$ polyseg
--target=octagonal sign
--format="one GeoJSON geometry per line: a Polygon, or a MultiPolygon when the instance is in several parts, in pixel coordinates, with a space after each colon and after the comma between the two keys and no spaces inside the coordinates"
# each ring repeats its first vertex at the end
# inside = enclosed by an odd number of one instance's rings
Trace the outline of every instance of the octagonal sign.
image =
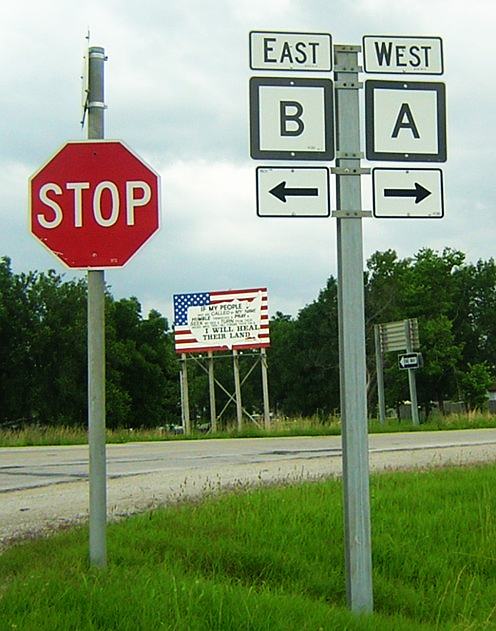
{"type": "Polygon", "coordinates": [[[70,141],[59,149],[30,179],[30,218],[31,232],[51,251],[70,268],[99,269],[123,266],[159,228],[160,202],[159,175],[121,141],[70,141]]]}

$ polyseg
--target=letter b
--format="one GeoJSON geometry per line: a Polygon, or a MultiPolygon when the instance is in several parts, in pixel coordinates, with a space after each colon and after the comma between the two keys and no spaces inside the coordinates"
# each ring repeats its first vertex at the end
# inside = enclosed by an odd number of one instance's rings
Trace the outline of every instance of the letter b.
{"type": "Polygon", "coordinates": [[[304,130],[304,124],[301,117],[303,113],[303,107],[300,102],[292,101],[280,101],[280,134],[282,137],[287,136],[298,136],[302,134],[304,130]]]}

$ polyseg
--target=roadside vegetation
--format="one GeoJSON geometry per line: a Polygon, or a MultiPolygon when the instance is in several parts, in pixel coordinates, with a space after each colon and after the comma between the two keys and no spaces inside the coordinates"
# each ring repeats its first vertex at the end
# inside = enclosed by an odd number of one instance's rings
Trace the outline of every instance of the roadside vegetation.
{"type": "Polygon", "coordinates": [[[363,618],[353,616],[346,608],[343,556],[342,491],[340,480],[212,494],[198,503],[182,503],[126,519],[108,526],[108,569],[89,569],[87,530],[79,527],[45,539],[14,544],[0,555],[0,629],[24,631],[142,631],[165,629],[191,631],[225,630],[308,631],[335,629],[397,631],[426,631],[487,630],[496,628],[496,493],[496,466],[409,473],[385,473],[371,477],[374,591],[374,615],[363,618]]]}
{"type": "MultiPolygon", "coordinates": [[[[271,429],[267,430],[247,421],[243,429],[239,432],[234,421],[223,431],[212,432],[198,429],[194,429],[191,434],[186,436],[176,430],[163,427],[155,428],[108,429],[106,433],[106,443],[122,443],[156,441],[243,438],[299,436],[341,435],[341,423],[338,417],[332,416],[324,419],[315,417],[308,418],[278,419],[272,422],[271,429]]],[[[468,414],[432,415],[427,422],[415,425],[408,421],[399,421],[395,419],[389,419],[383,424],[373,418],[369,423],[369,433],[380,433],[490,428],[496,427],[496,414],[470,413],[468,414]]],[[[88,440],[87,430],[82,427],[27,426],[21,429],[0,429],[0,447],[48,446],[53,445],[77,445],[86,444],[88,440]]],[[[200,424],[204,429],[208,424],[200,424]]]]}
{"type": "MultiPolygon", "coordinates": [[[[427,420],[437,411],[484,410],[489,386],[496,383],[496,261],[466,262],[464,253],[447,248],[439,252],[425,247],[412,257],[400,259],[394,251],[376,252],[368,259],[364,273],[368,390],[368,407],[372,415],[377,410],[374,350],[374,324],[417,318],[424,366],[416,372],[418,401],[427,420]]],[[[52,270],[45,272],[14,273],[9,257],[0,257],[0,426],[21,429],[26,425],[84,427],[87,418],[86,285],[84,278],[68,279],[52,270]]],[[[107,424],[110,429],[147,427],[158,428],[168,423],[180,423],[181,414],[179,377],[180,363],[174,350],[174,334],[167,319],[154,308],[145,315],[137,297],[115,299],[109,286],[106,290],[106,380],[107,424]]],[[[270,320],[271,347],[267,350],[271,409],[276,416],[327,418],[339,409],[339,382],[337,280],[331,276],[313,301],[293,316],[277,311],[270,320]]],[[[188,378],[191,419],[204,419],[209,417],[209,390],[204,356],[188,357],[188,378]]],[[[257,351],[245,351],[239,355],[241,378],[243,407],[252,414],[261,413],[262,387],[259,369],[250,372],[260,357],[257,351]]],[[[406,373],[398,369],[397,353],[386,353],[384,360],[385,399],[389,411],[400,412],[402,402],[410,398],[406,373]]],[[[216,388],[217,411],[227,406],[222,422],[236,414],[228,393],[234,391],[232,355],[215,352],[215,376],[225,389],[216,388]]]]}

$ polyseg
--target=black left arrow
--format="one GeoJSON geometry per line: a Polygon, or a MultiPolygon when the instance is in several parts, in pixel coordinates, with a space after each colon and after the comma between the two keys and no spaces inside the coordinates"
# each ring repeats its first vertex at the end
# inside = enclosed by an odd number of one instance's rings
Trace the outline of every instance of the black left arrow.
{"type": "Polygon", "coordinates": [[[415,189],[384,189],[384,197],[415,197],[415,205],[422,201],[432,193],[430,191],[418,183],[415,183],[415,189]]]}
{"type": "Polygon", "coordinates": [[[269,192],[279,199],[281,201],[285,203],[286,201],[286,197],[293,196],[318,196],[318,188],[292,188],[286,187],[286,183],[287,182],[283,181],[273,188],[269,192]]]}

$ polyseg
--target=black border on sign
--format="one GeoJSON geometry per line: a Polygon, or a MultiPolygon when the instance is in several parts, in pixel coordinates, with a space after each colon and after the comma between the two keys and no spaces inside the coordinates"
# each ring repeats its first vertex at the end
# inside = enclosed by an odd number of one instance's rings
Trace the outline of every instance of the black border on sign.
{"type": "Polygon", "coordinates": [[[315,166],[303,166],[299,165],[294,167],[288,166],[280,166],[266,165],[264,166],[260,166],[256,168],[256,204],[257,216],[263,218],[294,218],[292,217],[301,218],[323,218],[330,217],[331,212],[330,203],[330,186],[329,169],[324,166],[319,167],[315,166]],[[327,214],[310,215],[306,214],[302,215],[290,214],[282,215],[284,214],[260,214],[260,201],[259,180],[258,173],[260,169],[294,170],[303,169],[307,170],[311,169],[316,170],[325,170],[326,174],[327,192],[326,190],[327,214]]]}
{"type": "Polygon", "coordinates": [[[441,37],[437,36],[399,36],[377,35],[364,35],[362,39],[364,67],[364,72],[372,74],[395,74],[404,75],[408,74],[415,75],[440,75],[444,74],[444,65],[443,42],[441,37]],[[410,72],[394,71],[386,69],[384,70],[368,70],[367,67],[365,51],[365,40],[368,38],[383,39],[406,39],[413,40],[411,39],[420,40],[439,40],[440,44],[440,50],[441,72],[418,72],[412,71],[410,72]]]}
{"type": "Polygon", "coordinates": [[[279,31],[250,31],[249,36],[249,57],[250,69],[255,70],[282,72],[332,72],[332,59],[333,55],[332,40],[332,35],[328,33],[290,32],[279,31]],[[252,54],[253,47],[252,42],[252,35],[254,34],[292,35],[291,36],[305,35],[303,36],[312,35],[323,36],[329,38],[329,67],[325,69],[317,69],[297,67],[298,68],[283,68],[279,69],[275,67],[262,67],[253,65],[252,54]]]}
{"type": "Polygon", "coordinates": [[[422,367],[422,361],[421,357],[422,357],[420,352],[416,352],[411,352],[401,353],[397,355],[398,368],[401,370],[405,370],[412,369],[416,370],[422,367]],[[407,367],[401,366],[401,359],[405,357],[409,357],[415,355],[417,362],[415,366],[411,367],[405,366],[407,367]]]}
{"type": "Polygon", "coordinates": [[[250,154],[253,159],[288,160],[321,160],[332,161],[334,157],[334,137],[333,86],[332,79],[262,77],[252,77],[249,84],[250,94],[250,154]],[[324,92],[325,151],[290,151],[264,150],[260,149],[260,104],[259,91],[261,86],[308,87],[314,87],[323,88],[324,92]]]}
{"type": "Polygon", "coordinates": [[[444,216],[444,194],[443,171],[439,168],[415,168],[417,167],[410,168],[405,166],[401,168],[399,167],[378,167],[372,169],[372,191],[373,217],[381,219],[442,219],[444,216]],[[375,172],[378,171],[438,171],[440,174],[440,185],[441,215],[434,216],[432,215],[424,216],[414,215],[416,216],[398,215],[380,215],[376,214],[376,191],[375,172]]]}
{"type": "Polygon", "coordinates": [[[365,93],[366,147],[366,156],[368,160],[416,162],[445,162],[447,158],[446,135],[446,105],[445,84],[438,82],[385,81],[381,80],[366,80],[365,85],[365,93]],[[375,89],[403,90],[402,89],[425,91],[433,91],[437,93],[437,115],[438,153],[403,153],[376,151],[374,144],[375,127],[374,94],[375,89]]]}

